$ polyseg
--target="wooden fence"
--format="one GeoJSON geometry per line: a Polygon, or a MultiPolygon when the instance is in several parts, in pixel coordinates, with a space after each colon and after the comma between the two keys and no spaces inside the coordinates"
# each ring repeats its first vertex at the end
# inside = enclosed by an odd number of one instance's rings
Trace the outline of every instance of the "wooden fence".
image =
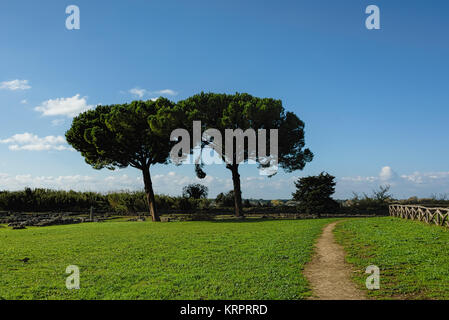
{"type": "Polygon", "coordinates": [[[389,210],[390,216],[398,217],[406,219],[416,220],[425,222],[429,224],[434,224],[449,227],[449,208],[434,208],[426,207],[415,205],[401,205],[395,204],[389,206],[389,210]]]}

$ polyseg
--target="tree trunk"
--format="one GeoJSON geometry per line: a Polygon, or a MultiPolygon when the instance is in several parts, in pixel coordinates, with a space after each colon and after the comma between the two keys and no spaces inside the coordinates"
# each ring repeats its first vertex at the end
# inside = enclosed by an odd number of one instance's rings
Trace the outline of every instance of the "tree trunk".
{"type": "Polygon", "coordinates": [[[240,187],[240,176],[238,170],[238,164],[233,164],[230,168],[232,175],[234,190],[235,213],[236,218],[237,217],[243,217],[244,215],[242,208],[241,185],[240,187]]]}
{"type": "Polygon", "coordinates": [[[161,221],[158,213],[157,212],[156,207],[155,198],[152,185],[151,177],[149,167],[142,170],[143,174],[144,183],[146,196],[150,214],[152,218],[152,221],[156,222],[157,221],[161,221]]]}

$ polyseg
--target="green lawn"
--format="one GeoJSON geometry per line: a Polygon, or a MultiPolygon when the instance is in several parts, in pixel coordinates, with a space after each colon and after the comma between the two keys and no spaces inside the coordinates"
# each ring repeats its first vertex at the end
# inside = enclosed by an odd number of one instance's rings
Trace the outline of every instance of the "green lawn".
{"type": "Polygon", "coordinates": [[[365,280],[368,275],[364,274],[365,268],[370,265],[377,265],[380,269],[380,291],[369,291],[369,295],[374,298],[387,299],[393,298],[404,299],[449,299],[449,229],[441,227],[427,225],[421,222],[400,219],[398,218],[385,217],[383,218],[359,219],[348,220],[339,224],[335,232],[338,241],[343,244],[348,254],[347,260],[356,266],[357,272],[355,278],[361,287],[365,287],[365,280]]]}
{"type": "Polygon", "coordinates": [[[0,299],[300,299],[311,295],[301,271],[304,265],[310,258],[315,240],[324,225],[332,220],[293,220],[289,221],[206,222],[143,223],[139,222],[116,222],[95,223],[14,230],[0,226],[0,299]],[[77,265],[80,269],[81,290],[68,290],[65,286],[66,277],[65,270],[68,265],[77,265]],[[26,263],[18,260],[26,257],[31,259],[26,263]]]}

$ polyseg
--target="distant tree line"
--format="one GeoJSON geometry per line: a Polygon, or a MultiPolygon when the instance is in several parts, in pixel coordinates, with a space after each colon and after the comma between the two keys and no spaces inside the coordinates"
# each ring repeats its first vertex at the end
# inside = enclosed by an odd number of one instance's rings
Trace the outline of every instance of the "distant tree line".
{"type": "MultiPolygon", "coordinates": [[[[415,197],[402,200],[395,200],[389,191],[390,186],[381,186],[370,195],[366,194],[356,194],[349,200],[335,200],[331,198],[334,188],[334,177],[324,173],[318,176],[300,178],[296,183],[297,189],[293,196],[293,200],[243,200],[243,207],[247,213],[298,213],[318,215],[327,214],[340,214],[387,215],[389,204],[396,203],[414,205],[449,207],[449,197],[445,195],[434,195],[429,198],[422,199],[415,197]]],[[[92,206],[95,211],[107,212],[120,215],[133,215],[148,212],[148,205],[146,191],[133,191],[113,192],[104,194],[92,192],[60,191],[48,189],[35,189],[27,188],[21,191],[0,191],[0,211],[25,212],[88,212],[92,206]]],[[[184,187],[182,196],[155,195],[155,202],[159,209],[166,212],[190,213],[194,211],[200,211],[214,213],[231,213],[234,207],[234,190],[220,194],[214,199],[207,198],[208,188],[200,184],[194,184],[184,187]]]]}
{"type": "MultiPolygon", "coordinates": [[[[46,189],[35,189],[27,188],[20,191],[0,191],[0,211],[25,212],[88,212],[92,206],[95,211],[108,212],[123,215],[130,215],[148,212],[147,194],[143,191],[133,191],[113,192],[104,194],[92,192],[87,192],[65,191],[46,189]]],[[[193,184],[184,187],[182,196],[155,195],[155,200],[157,207],[163,211],[170,211],[175,210],[181,213],[196,210],[206,211],[215,208],[227,209],[226,212],[231,212],[234,205],[234,200],[233,191],[225,193],[221,193],[214,199],[207,199],[208,189],[206,186],[199,184],[193,184]]],[[[246,199],[243,204],[244,208],[257,207],[261,208],[273,206],[270,201],[250,201],[246,199]]]]}
{"type": "Polygon", "coordinates": [[[105,208],[107,205],[107,197],[98,193],[90,192],[60,191],[45,189],[35,189],[27,188],[21,191],[0,191],[0,210],[7,211],[24,211],[43,212],[56,210],[61,211],[72,211],[87,210],[92,206],[105,208]]]}
{"type": "MultiPolygon", "coordinates": [[[[127,192],[117,192],[104,194],[91,192],[61,191],[46,189],[35,189],[27,188],[22,191],[0,191],[0,211],[29,212],[88,212],[92,206],[97,211],[108,212],[120,214],[133,214],[137,213],[148,212],[147,194],[143,191],[127,192]]],[[[176,197],[163,195],[155,195],[155,201],[159,208],[163,210],[203,210],[210,207],[212,200],[201,198],[176,197]]]]}

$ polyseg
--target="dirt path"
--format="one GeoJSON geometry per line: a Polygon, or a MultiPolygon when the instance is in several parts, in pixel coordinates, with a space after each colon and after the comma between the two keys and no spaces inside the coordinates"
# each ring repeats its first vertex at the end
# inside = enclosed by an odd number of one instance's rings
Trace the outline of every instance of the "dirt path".
{"type": "Polygon", "coordinates": [[[365,300],[366,296],[363,291],[357,288],[351,278],[352,269],[345,261],[345,253],[342,247],[334,240],[333,230],[338,222],[334,222],[325,227],[321,236],[318,240],[314,256],[311,261],[306,267],[304,273],[306,277],[311,285],[314,296],[310,299],[327,300],[365,300]]]}

